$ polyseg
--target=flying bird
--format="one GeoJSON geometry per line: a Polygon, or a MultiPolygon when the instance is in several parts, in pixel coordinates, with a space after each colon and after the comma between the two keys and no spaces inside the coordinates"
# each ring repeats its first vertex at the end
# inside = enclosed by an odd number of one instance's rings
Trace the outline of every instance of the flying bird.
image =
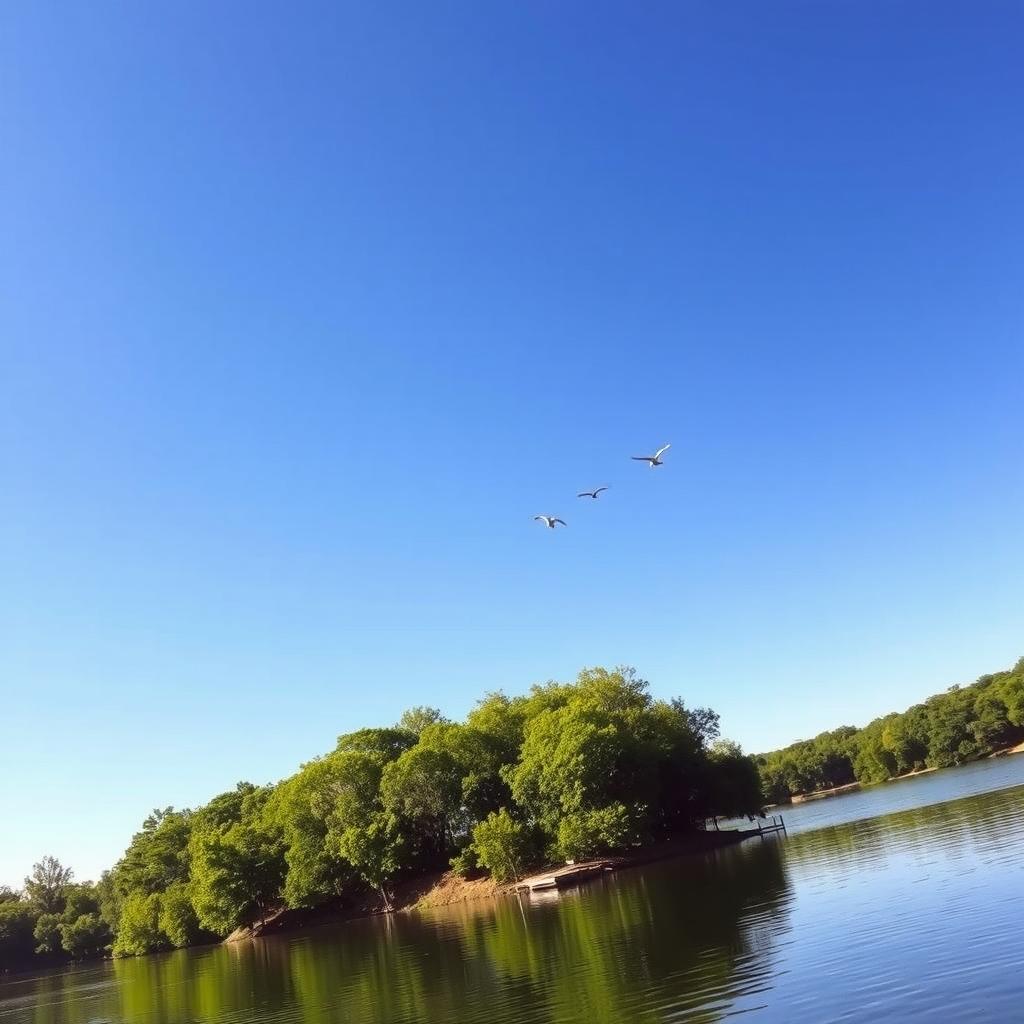
{"type": "Polygon", "coordinates": [[[600,493],[609,489],[607,486],[601,486],[594,490],[581,492],[577,494],[577,498],[588,497],[592,499],[597,499],[600,493]]]}
{"type": "Polygon", "coordinates": [[[652,469],[664,463],[661,457],[671,446],[671,444],[665,444],[662,448],[658,449],[653,456],[636,456],[630,457],[634,460],[648,462],[652,469]]]}
{"type": "Polygon", "coordinates": [[[535,521],[540,521],[553,530],[556,524],[567,525],[562,519],[556,517],[545,515],[537,515],[533,517],[535,521]]]}

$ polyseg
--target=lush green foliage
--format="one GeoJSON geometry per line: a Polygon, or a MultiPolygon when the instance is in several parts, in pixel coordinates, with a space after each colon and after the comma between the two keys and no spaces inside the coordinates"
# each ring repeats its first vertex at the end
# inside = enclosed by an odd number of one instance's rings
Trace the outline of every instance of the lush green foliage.
{"type": "Polygon", "coordinates": [[[906,711],[885,716],[860,729],[846,726],[756,758],[766,799],[771,802],[787,801],[792,795],[817,791],[855,782],[876,783],[923,768],[944,768],[978,758],[1024,740],[1024,657],[1011,670],[981,677],[976,683],[965,687],[955,686],[906,711]]]}
{"type": "Polygon", "coordinates": [[[405,876],[452,867],[465,874],[484,869],[500,880],[517,877],[546,858],[583,858],[701,826],[709,818],[757,811],[761,801],[854,781],[876,781],[920,767],[955,764],[1024,738],[1024,659],[1017,666],[858,729],[847,726],[754,760],[719,735],[718,717],[712,710],[652,698],[645,682],[629,669],[583,671],[573,683],[536,686],[524,696],[487,693],[461,722],[451,722],[431,707],[412,708],[395,726],[362,729],[340,736],[336,747],[272,787],[241,783],[195,810],[158,809],[148,816],[118,863],[95,884],[74,885],[69,870],[47,858],[34,867],[23,894],[0,892],[0,969],[41,957],[83,957],[111,948],[116,956],[130,956],[214,939],[284,907],[311,907],[327,901],[361,903],[375,890],[387,906],[394,884],[405,876]]]}
{"type": "Polygon", "coordinates": [[[124,956],[140,955],[167,948],[169,943],[159,927],[160,905],[160,895],[155,893],[148,895],[141,891],[137,891],[128,896],[122,905],[117,935],[113,948],[114,954],[124,956]]]}
{"type": "Polygon", "coordinates": [[[109,928],[98,913],[90,912],[61,923],[60,928],[62,949],[74,959],[79,959],[101,955],[109,947],[112,935],[109,928]]]}
{"type": "Polygon", "coordinates": [[[488,869],[497,881],[502,882],[518,878],[535,855],[535,844],[528,828],[524,823],[515,819],[505,808],[497,812],[492,812],[474,827],[472,834],[472,844],[460,855],[470,870],[476,863],[488,869]]]}
{"type": "Polygon", "coordinates": [[[100,955],[109,949],[113,937],[111,929],[101,914],[103,889],[90,883],[72,883],[73,872],[52,857],[46,857],[33,866],[32,874],[26,880],[24,892],[19,894],[5,888],[0,894],[0,970],[26,965],[36,958],[57,959],[70,957],[76,959],[100,955]]]}
{"type": "Polygon", "coordinates": [[[32,874],[25,879],[25,897],[44,914],[60,914],[64,908],[64,893],[73,876],[72,869],[63,867],[57,859],[51,856],[47,856],[33,866],[32,874]]]}
{"type": "Polygon", "coordinates": [[[12,967],[25,965],[32,960],[36,947],[34,931],[39,914],[28,902],[20,900],[0,902],[0,970],[12,967]]]}

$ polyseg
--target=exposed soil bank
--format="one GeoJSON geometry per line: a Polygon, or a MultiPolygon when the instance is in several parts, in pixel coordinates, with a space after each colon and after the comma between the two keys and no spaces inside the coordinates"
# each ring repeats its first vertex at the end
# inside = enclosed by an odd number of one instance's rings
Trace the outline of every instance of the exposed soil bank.
{"type": "MultiPolygon", "coordinates": [[[[500,884],[487,877],[467,879],[449,871],[427,874],[398,882],[392,894],[392,910],[396,912],[434,908],[470,901],[509,895],[515,892],[515,883],[500,884]]],[[[266,935],[297,931],[307,928],[386,913],[382,897],[368,891],[361,900],[349,898],[324,904],[316,908],[282,909],[273,913],[261,924],[235,930],[223,941],[234,942],[266,935]]],[[[734,844],[758,833],[756,829],[697,832],[640,848],[628,854],[601,858],[618,870],[688,854],[700,853],[734,844]]]]}
{"type": "Polygon", "coordinates": [[[1024,741],[1014,746],[1006,748],[996,751],[988,756],[993,758],[1000,757],[1018,753],[1024,753],[1024,741]]]}
{"type": "Polygon", "coordinates": [[[791,804],[797,804],[827,798],[834,796],[856,791],[861,788],[861,782],[855,782],[830,789],[816,791],[804,794],[793,794],[791,797],[791,804]]]}
{"type": "Polygon", "coordinates": [[[885,781],[890,782],[900,781],[906,779],[933,772],[940,770],[934,767],[925,767],[908,772],[885,781]]]}

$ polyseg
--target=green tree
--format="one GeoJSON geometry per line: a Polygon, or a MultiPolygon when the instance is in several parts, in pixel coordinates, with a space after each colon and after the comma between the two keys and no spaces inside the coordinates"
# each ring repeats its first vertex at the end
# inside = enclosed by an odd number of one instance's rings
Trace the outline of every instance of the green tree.
{"type": "Polygon", "coordinates": [[[90,881],[81,883],[72,883],[65,887],[64,894],[64,908],[62,914],[64,920],[72,920],[83,914],[99,912],[98,896],[94,885],[90,881]]]}
{"type": "Polygon", "coordinates": [[[30,962],[35,952],[36,942],[34,934],[38,913],[28,901],[18,899],[0,902],[0,974],[7,970],[25,965],[30,962]]]}
{"type": "Polygon", "coordinates": [[[366,728],[342,735],[338,739],[336,751],[343,753],[360,753],[376,755],[385,761],[394,760],[417,743],[417,735],[409,730],[398,727],[388,728],[366,728]]]}
{"type": "Polygon", "coordinates": [[[741,747],[732,741],[718,740],[712,746],[708,754],[708,768],[707,799],[713,815],[734,817],[759,811],[763,803],[759,773],[753,759],[743,754],[741,747]]]}
{"type": "Polygon", "coordinates": [[[994,686],[981,691],[975,699],[973,713],[972,733],[979,752],[988,753],[998,749],[1008,743],[1017,731],[1008,718],[1008,708],[994,686]]]}
{"type": "Polygon", "coordinates": [[[564,706],[555,710],[543,710],[528,721],[520,761],[510,775],[513,796],[551,835],[556,833],[563,816],[610,803],[610,792],[614,787],[617,766],[625,757],[620,736],[606,714],[582,707],[564,706]]]}
{"type": "Polygon", "coordinates": [[[510,755],[507,746],[500,738],[468,724],[448,723],[435,723],[422,731],[417,749],[434,750],[449,756],[461,777],[461,823],[457,823],[452,832],[460,832],[460,825],[467,833],[474,823],[486,817],[488,813],[510,803],[511,795],[503,774],[516,760],[518,748],[510,755]]]}
{"type": "Polygon", "coordinates": [[[379,763],[371,755],[334,753],[304,765],[299,772],[278,786],[268,803],[267,811],[280,833],[285,850],[286,874],[283,896],[289,907],[313,906],[329,898],[339,896],[352,876],[351,867],[333,851],[328,842],[328,836],[338,802],[350,783],[349,772],[353,756],[358,760],[366,757],[372,766],[373,781],[365,798],[371,803],[376,798],[376,787],[379,780],[379,763]]]}
{"type": "Polygon", "coordinates": [[[25,879],[25,895],[42,914],[60,914],[64,908],[64,892],[73,877],[73,870],[66,868],[53,856],[47,856],[33,865],[32,874],[25,879]]]}
{"type": "Polygon", "coordinates": [[[117,933],[120,916],[121,898],[117,890],[113,871],[109,870],[103,872],[99,880],[93,887],[100,916],[113,933],[117,933]]]}
{"type": "Polygon", "coordinates": [[[113,946],[114,956],[137,956],[167,948],[168,943],[159,926],[160,898],[157,894],[146,894],[137,890],[126,898],[121,907],[119,928],[113,946]]]}
{"type": "Polygon", "coordinates": [[[337,852],[351,864],[365,881],[380,892],[386,909],[390,911],[392,907],[391,898],[386,889],[387,881],[401,868],[403,839],[396,817],[391,813],[377,812],[372,814],[364,824],[351,825],[332,836],[337,852]]]}
{"type": "Polygon", "coordinates": [[[640,816],[618,801],[603,807],[573,812],[565,816],[559,821],[557,835],[557,853],[567,859],[579,859],[625,849],[639,842],[640,836],[640,816]]]}
{"type": "Polygon", "coordinates": [[[527,700],[521,697],[511,698],[500,692],[490,692],[485,695],[467,715],[466,726],[485,736],[497,751],[497,758],[501,764],[512,764],[517,760],[522,743],[527,715],[527,700]]]}
{"type": "Polygon", "coordinates": [[[854,770],[857,780],[866,783],[876,783],[886,781],[896,773],[896,758],[884,744],[882,730],[878,729],[865,730],[859,742],[859,748],[854,761],[854,770]]]}
{"type": "Polygon", "coordinates": [[[152,894],[161,892],[173,885],[187,882],[189,875],[189,842],[192,825],[192,813],[169,808],[156,809],[146,818],[140,831],[134,835],[128,849],[115,867],[112,879],[118,901],[134,893],[152,894]]]}
{"type": "Polygon", "coordinates": [[[526,825],[514,818],[505,808],[489,814],[486,819],[475,826],[472,833],[472,849],[479,863],[490,871],[493,878],[499,882],[506,882],[513,879],[518,880],[524,869],[530,867],[535,855],[535,848],[530,830],[526,825]]]}
{"type": "Polygon", "coordinates": [[[407,751],[384,768],[380,784],[380,796],[384,809],[407,819],[423,839],[423,844],[427,851],[443,858],[454,831],[461,804],[462,773],[456,760],[446,751],[417,746],[407,751]]]}
{"type": "Polygon", "coordinates": [[[59,927],[62,947],[74,960],[100,956],[109,948],[112,937],[109,927],[97,913],[85,913],[69,921],[62,922],[59,927]]]}
{"type": "Polygon", "coordinates": [[[33,931],[37,953],[53,955],[62,951],[62,946],[60,930],[61,916],[55,913],[43,913],[38,918],[33,931]]]}
{"type": "Polygon", "coordinates": [[[165,891],[160,898],[160,910],[158,918],[158,928],[170,945],[179,948],[190,945],[200,937],[202,931],[186,883],[177,883],[165,891]]]}
{"type": "Polygon", "coordinates": [[[928,725],[925,707],[918,705],[901,714],[889,716],[883,728],[881,737],[883,745],[893,756],[895,763],[895,774],[901,775],[924,767],[928,752],[928,725]]]}
{"type": "Polygon", "coordinates": [[[264,921],[268,912],[280,895],[285,869],[283,845],[255,821],[235,823],[226,830],[208,826],[194,831],[191,843],[192,870],[191,897],[199,923],[216,934],[225,935],[237,927],[264,921]]]}
{"type": "Polygon", "coordinates": [[[1009,722],[1020,729],[1024,729],[1024,658],[1021,658],[1010,672],[1006,673],[997,684],[999,696],[1007,708],[1007,717],[1009,722]]]}
{"type": "Polygon", "coordinates": [[[416,706],[405,711],[401,716],[398,724],[398,728],[409,732],[418,737],[422,734],[423,730],[429,726],[446,723],[450,721],[436,708],[427,706],[416,706]]]}
{"type": "Polygon", "coordinates": [[[251,782],[239,781],[233,789],[217,795],[191,815],[193,826],[201,828],[212,828],[224,830],[243,819],[247,808],[255,800],[260,803],[267,795],[251,782]]]}
{"type": "Polygon", "coordinates": [[[942,768],[958,764],[971,759],[979,753],[972,727],[974,699],[970,691],[953,686],[948,692],[931,697],[925,705],[929,731],[929,750],[927,761],[930,767],[942,768]]]}

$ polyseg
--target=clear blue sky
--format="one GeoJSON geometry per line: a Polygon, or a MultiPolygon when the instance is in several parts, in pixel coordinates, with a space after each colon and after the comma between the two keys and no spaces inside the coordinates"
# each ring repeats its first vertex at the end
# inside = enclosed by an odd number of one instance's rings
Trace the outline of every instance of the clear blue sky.
{"type": "Polygon", "coordinates": [[[727,734],[756,751],[895,709],[1024,655],[1024,392],[1023,8],[1016,2],[577,4],[53,4],[24,0],[0,14],[0,882],[18,883],[36,858],[53,852],[87,878],[114,861],[150,807],[195,805],[240,780],[276,781],[355,726],[393,722],[406,706],[427,702],[460,717],[482,691],[572,677],[582,665],[633,663],[660,694],[716,707],[727,734]],[[628,458],[669,440],[674,446],[656,473],[628,458]],[[570,526],[554,533],[530,521],[535,512],[563,514],[570,526]],[[612,484],[599,503],[577,502],[575,491],[612,484]]]}

